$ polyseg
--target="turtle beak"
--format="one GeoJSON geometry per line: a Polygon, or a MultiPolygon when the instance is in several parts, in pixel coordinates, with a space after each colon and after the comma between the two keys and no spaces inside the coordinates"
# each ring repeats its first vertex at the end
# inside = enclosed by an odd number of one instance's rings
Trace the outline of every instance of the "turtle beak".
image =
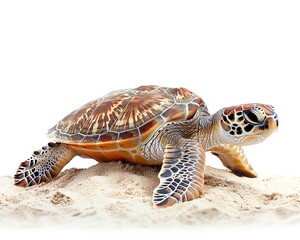
{"type": "Polygon", "coordinates": [[[263,125],[263,127],[268,129],[268,131],[264,131],[262,134],[265,138],[269,137],[271,134],[278,131],[279,122],[278,119],[278,115],[276,114],[273,115],[268,117],[265,121],[263,125]]]}
{"type": "Polygon", "coordinates": [[[276,113],[274,118],[276,122],[276,130],[275,130],[277,133],[279,125],[278,116],[276,113]]]}

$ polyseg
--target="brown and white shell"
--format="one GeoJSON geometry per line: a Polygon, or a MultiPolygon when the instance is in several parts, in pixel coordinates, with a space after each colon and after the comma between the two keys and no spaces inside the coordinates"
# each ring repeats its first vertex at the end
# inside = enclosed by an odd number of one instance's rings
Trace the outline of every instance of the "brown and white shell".
{"type": "Polygon", "coordinates": [[[48,131],[48,136],[57,142],[61,142],[69,144],[76,150],[95,159],[105,159],[120,158],[120,153],[124,152],[123,158],[127,159],[127,154],[131,154],[130,158],[134,157],[138,147],[150,140],[153,135],[166,123],[176,121],[185,121],[193,118],[200,106],[205,104],[199,96],[184,88],[170,88],[155,86],[141,86],[134,89],[129,89],[112,92],[96,100],[90,102],[72,112],[60,121],[52,128],[48,131]],[[95,156],[96,152],[100,156],[95,156]],[[102,152],[106,153],[104,157],[102,152]]]}

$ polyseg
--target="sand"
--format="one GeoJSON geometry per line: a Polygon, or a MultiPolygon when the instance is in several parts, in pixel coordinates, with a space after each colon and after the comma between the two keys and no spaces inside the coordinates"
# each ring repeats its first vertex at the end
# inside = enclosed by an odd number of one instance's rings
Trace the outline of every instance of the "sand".
{"type": "Polygon", "coordinates": [[[54,226],[58,228],[115,228],[120,229],[129,227],[140,228],[165,228],[190,227],[203,228],[214,226],[248,226],[252,225],[267,226],[273,225],[300,226],[300,177],[273,176],[273,177],[251,179],[236,176],[228,171],[210,167],[206,167],[205,184],[205,193],[202,198],[170,207],[165,209],[155,210],[151,203],[152,191],[159,182],[157,176],[160,168],[118,162],[100,163],[86,169],[68,169],[61,173],[56,180],[48,184],[26,188],[15,187],[11,176],[0,177],[0,228],[12,228],[16,226],[20,228],[45,227],[54,226]]]}

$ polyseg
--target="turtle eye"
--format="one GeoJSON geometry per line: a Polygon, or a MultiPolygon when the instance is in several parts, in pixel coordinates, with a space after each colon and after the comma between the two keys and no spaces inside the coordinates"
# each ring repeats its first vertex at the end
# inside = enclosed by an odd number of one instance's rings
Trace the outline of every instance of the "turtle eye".
{"type": "Polygon", "coordinates": [[[249,124],[253,124],[255,125],[260,124],[264,121],[265,117],[262,112],[258,109],[254,108],[250,108],[252,109],[246,110],[244,112],[244,116],[247,122],[251,123],[249,124]]]}

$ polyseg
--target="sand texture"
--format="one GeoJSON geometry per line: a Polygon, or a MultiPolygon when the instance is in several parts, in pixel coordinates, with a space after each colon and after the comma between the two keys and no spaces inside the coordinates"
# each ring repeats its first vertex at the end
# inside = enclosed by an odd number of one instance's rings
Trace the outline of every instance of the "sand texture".
{"type": "Polygon", "coordinates": [[[0,177],[0,226],[5,228],[14,226],[23,227],[45,226],[70,227],[90,227],[94,228],[119,227],[165,227],[190,226],[203,227],[213,225],[228,226],[234,224],[263,224],[268,225],[273,224],[300,225],[300,177],[286,177],[282,176],[252,179],[239,177],[225,170],[216,169],[211,167],[206,167],[205,184],[205,193],[202,198],[160,210],[153,209],[151,201],[152,192],[159,182],[157,175],[159,171],[158,167],[135,165],[119,162],[112,162],[108,163],[100,163],[86,169],[66,169],[54,182],[28,188],[20,188],[13,185],[12,177],[0,177]]]}

